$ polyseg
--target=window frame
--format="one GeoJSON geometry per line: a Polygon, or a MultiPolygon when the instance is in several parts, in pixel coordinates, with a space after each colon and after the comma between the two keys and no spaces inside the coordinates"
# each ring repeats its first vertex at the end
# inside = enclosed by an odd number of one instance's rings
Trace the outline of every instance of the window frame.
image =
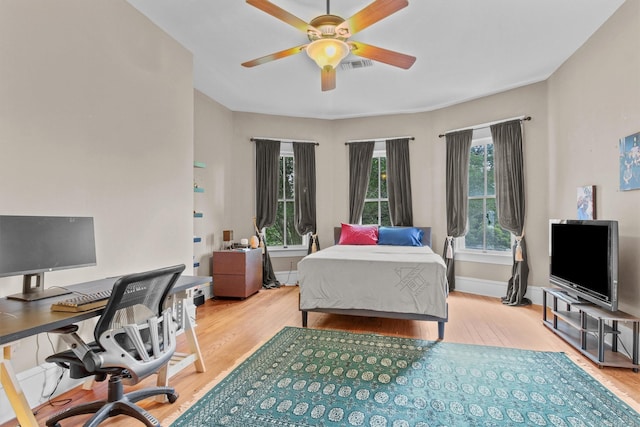
{"type": "MultiPolygon", "coordinates": [[[[376,140],[372,157],[375,159],[385,158],[385,178],[380,177],[382,175],[378,165],[378,170],[377,174],[378,180],[378,197],[373,198],[365,197],[364,204],[368,203],[377,202],[377,224],[364,224],[365,225],[375,225],[382,226],[391,224],[381,224],[382,213],[381,208],[382,204],[386,202],[387,208],[388,210],[388,189],[386,197],[381,197],[381,180],[386,179],[386,140],[376,140]]],[[[374,163],[372,160],[372,165],[369,176],[371,176],[373,172],[374,163]]],[[[362,216],[358,219],[360,224],[363,224],[362,216]]],[[[387,211],[387,215],[389,218],[389,214],[387,211]]],[[[364,213],[364,207],[363,209],[363,215],[364,213]]]]}
{"type": "MultiPolygon", "coordinates": [[[[483,220],[483,249],[466,248],[466,235],[455,239],[456,260],[507,265],[512,265],[512,249],[515,239],[513,233],[510,233],[510,245],[509,249],[503,251],[486,249],[486,222],[483,220]]],[[[474,129],[472,139],[471,148],[480,145],[486,146],[490,144],[493,145],[493,141],[489,127],[485,128],[474,129]]],[[[484,195],[480,196],[471,196],[467,193],[467,201],[476,200],[484,200],[486,205],[486,200],[491,198],[495,200],[496,196],[491,196],[487,195],[487,172],[485,167],[485,175],[484,184],[485,186],[484,195]]],[[[469,220],[469,213],[467,213],[467,228],[469,220]]],[[[485,159],[487,151],[485,148],[485,159]]]]}
{"type": "MultiPolygon", "coordinates": [[[[299,251],[301,255],[306,255],[308,247],[308,234],[301,236],[302,240],[302,243],[298,245],[286,245],[286,226],[282,226],[285,233],[285,245],[268,245],[269,252],[277,257],[279,253],[286,253],[279,256],[292,256],[296,255],[297,257],[299,251]]],[[[292,142],[286,142],[282,141],[280,144],[280,151],[278,164],[280,168],[280,160],[284,158],[291,158],[295,169],[295,162],[293,152],[293,146],[292,142]]],[[[277,203],[279,207],[281,202],[286,203],[295,203],[295,194],[293,194],[291,198],[286,197],[285,184],[279,180],[278,185],[283,187],[281,189],[282,197],[279,193],[277,203]]],[[[285,224],[287,220],[286,209],[285,210],[282,217],[285,224]]],[[[266,237],[267,226],[262,228],[261,233],[266,237]]],[[[284,176],[285,172],[283,171],[279,171],[278,176],[284,176]]],[[[285,168],[285,163],[283,162],[281,167],[285,168]]],[[[295,172],[293,172],[294,178],[295,183],[295,172]]]]}

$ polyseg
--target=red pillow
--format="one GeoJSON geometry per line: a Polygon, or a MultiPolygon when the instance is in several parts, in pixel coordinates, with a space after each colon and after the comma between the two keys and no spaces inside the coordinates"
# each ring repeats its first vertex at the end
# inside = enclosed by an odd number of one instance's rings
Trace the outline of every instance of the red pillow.
{"type": "Polygon", "coordinates": [[[378,225],[362,225],[346,224],[342,223],[340,238],[338,244],[341,245],[376,245],[378,240],[378,225]]]}

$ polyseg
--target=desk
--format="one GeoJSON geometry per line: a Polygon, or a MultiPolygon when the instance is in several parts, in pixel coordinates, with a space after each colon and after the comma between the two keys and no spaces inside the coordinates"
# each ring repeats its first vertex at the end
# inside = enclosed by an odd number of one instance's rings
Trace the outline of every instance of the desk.
{"type": "MultiPolygon", "coordinates": [[[[6,392],[20,425],[24,427],[37,426],[36,420],[16,378],[11,362],[11,343],[24,338],[100,316],[105,308],[99,308],[84,312],[51,312],[51,303],[71,297],[68,294],[63,296],[28,302],[0,298],[0,347],[2,347],[2,356],[0,356],[0,381],[6,392]]],[[[175,299],[178,305],[177,314],[186,335],[192,353],[185,360],[195,363],[197,372],[204,372],[204,366],[191,320],[187,314],[184,305],[188,290],[199,285],[210,283],[213,279],[208,276],[181,276],[174,286],[171,292],[171,297],[175,299]]],[[[92,293],[112,288],[118,278],[114,277],[76,284],[64,287],[74,292],[85,293],[92,293]]],[[[158,383],[167,383],[168,379],[175,371],[166,366],[159,375],[158,383]]],[[[184,366],[184,361],[178,361],[180,369],[184,366]]]]}

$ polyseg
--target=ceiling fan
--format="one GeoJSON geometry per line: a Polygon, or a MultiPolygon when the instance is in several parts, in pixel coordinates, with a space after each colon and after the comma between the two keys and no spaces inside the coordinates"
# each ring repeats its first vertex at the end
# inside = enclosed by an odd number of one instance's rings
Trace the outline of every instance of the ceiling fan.
{"type": "Polygon", "coordinates": [[[246,67],[252,67],[283,58],[305,51],[318,65],[321,69],[321,83],[322,91],[334,90],[336,86],[336,67],[349,53],[405,69],[410,68],[415,61],[415,57],[359,42],[348,40],[351,36],[407,6],[409,0],[376,0],[346,20],[339,16],[330,14],[329,7],[329,0],[327,0],[327,13],[316,17],[308,23],[267,0],[245,0],[251,5],[277,18],[307,34],[309,42],[301,45],[277,52],[242,63],[246,67]]]}

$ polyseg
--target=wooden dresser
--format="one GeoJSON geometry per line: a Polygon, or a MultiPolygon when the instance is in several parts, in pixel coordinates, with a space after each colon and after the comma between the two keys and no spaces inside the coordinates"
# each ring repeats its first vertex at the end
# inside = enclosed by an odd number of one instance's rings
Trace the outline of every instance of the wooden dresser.
{"type": "Polygon", "coordinates": [[[214,297],[247,298],[260,290],[262,286],[262,249],[213,251],[212,257],[213,293],[214,297]]]}

